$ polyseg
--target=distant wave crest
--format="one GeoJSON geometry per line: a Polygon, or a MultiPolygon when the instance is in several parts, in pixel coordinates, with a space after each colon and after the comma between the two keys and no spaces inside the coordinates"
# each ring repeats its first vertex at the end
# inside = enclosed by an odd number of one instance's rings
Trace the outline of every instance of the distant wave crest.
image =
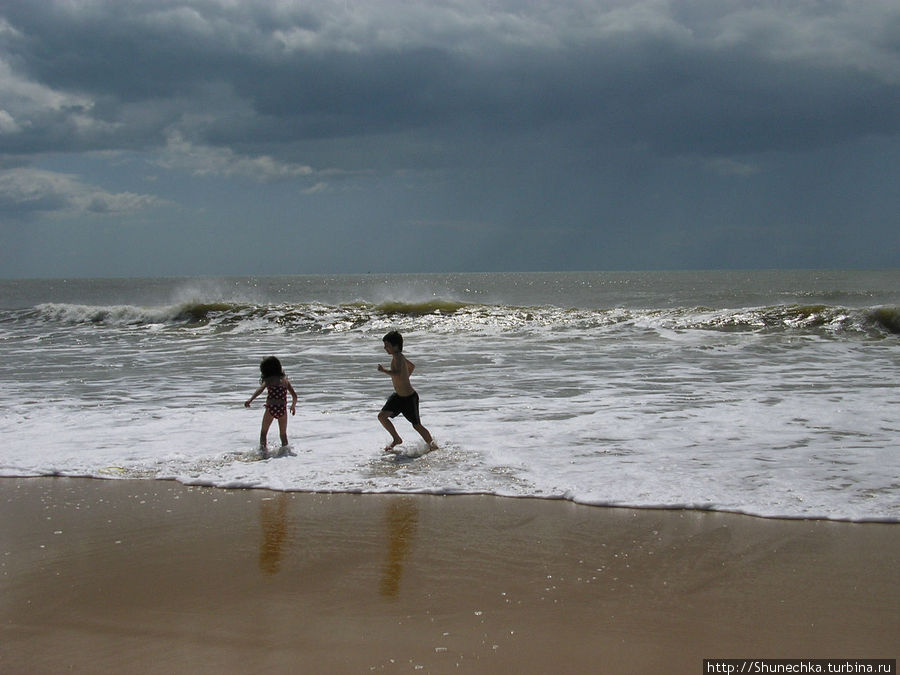
{"type": "Polygon", "coordinates": [[[674,330],[712,330],[734,332],[786,331],[810,332],[833,335],[850,334],[880,337],[900,334],[900,307],[886,306],[853,309],[823,305],[782,305],[766,307],[717,310],[702,308],[632,309],[618,308],[593,310],[553,307],[521,307],[473,304],[437,299],[421,303],[385,302],[379,304],[359,303],[336,305],[316,304],[261,304],[218,302],[193,302],[167,307],[146,308],[126,305],[96,306],[52,303],[39,305],[5,321],[27,321],[50,324],[121,327],[155,326],[220,331],[263,331],[275,329],[299,333],[314,332],[378,331],[391,328],[411,330],[424,329],[442,332],[462,332],[557,329],[614,329],[632,327],[674,330]]]}

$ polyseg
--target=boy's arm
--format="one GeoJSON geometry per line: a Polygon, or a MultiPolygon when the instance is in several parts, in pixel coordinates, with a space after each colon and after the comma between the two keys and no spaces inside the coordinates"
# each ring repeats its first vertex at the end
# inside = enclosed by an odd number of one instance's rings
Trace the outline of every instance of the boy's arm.
{"type": "Polygon", "coordinates": [[[378,364],[378,370],[381,372],[391,376],[400,374],[398,366],[398,357],[394,355],[391,362],[389,369],[384,368],[381,364],[378,364]]]}
{"type": "Polygon", "coordinates": [[[252,401],[260,395],[265,389],[267,385],[261,385],[245,403],[244,402],[245,407],[249,408],[252,401]]]}

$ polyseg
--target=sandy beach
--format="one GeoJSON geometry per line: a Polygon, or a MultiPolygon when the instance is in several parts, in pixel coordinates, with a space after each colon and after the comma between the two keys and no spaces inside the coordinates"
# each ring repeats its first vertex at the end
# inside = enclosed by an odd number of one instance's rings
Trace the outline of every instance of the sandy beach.
{"type": "Polygon", "coordinates": [[[704,658],[895,658],[900,625],[900,527],[892,524],[764,519],[723,513],[595,508],[559,501],[467,496],[309,494],[189,487],[173,482],[56,478],[4,479],[0,488],[0,673],[110,672],[246,672],[701,673],[704,658]]]}

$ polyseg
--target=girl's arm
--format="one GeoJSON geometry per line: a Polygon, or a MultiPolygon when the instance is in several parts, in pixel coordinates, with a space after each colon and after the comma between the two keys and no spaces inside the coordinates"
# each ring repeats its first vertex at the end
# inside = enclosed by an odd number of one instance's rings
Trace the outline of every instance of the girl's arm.
{"type": "Polygon", "coordinates": [[[253,394],[244,404],[245,407],[249,408],[253,400],[259,396],[266,388],[266,385],[261,385],[253,394]]]}
{"type": "Polygon", "coordinates": [[[298,396],[289,380],[285,376],[284,381],[286,388],[292,397],[292,401],[290,409],[291,414],[294,415],[295,413],[298,396]]]}

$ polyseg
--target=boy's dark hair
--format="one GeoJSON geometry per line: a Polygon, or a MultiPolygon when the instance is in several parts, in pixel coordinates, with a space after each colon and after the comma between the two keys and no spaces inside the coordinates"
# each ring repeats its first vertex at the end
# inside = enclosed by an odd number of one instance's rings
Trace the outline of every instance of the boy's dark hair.
{"type": "Polygon", "coordinates": [[[392,331],[383,336],[383,341],[389,343],[393,346],[397,347],[400,352],[403,348],[403,338],[401,334],[397,331],[392,331]]]}
{"type": "Polygon", "coordinates": [[[270,377],[284,377],[282,366],[278,358],[273,356],[268,356],[260,363],[261,381],[270,377]]]}

